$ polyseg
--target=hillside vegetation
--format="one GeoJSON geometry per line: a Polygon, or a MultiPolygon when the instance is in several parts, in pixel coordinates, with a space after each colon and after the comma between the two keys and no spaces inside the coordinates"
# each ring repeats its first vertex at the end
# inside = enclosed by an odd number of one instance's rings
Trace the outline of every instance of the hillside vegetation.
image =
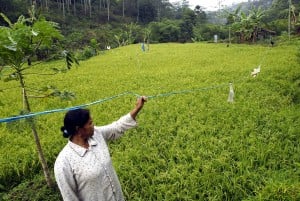
{"type": "MultiPolygon", "coordinates": [[[[58,99],[31,99],[32,111],[38,112],[80,105],[103,99],[103,102],[89,106],[96,126],[110,123],[129,111],[135,104],[136,94],[150,96],[138,119],[139,125],[136,129],[128,131],[123,138],[109,145],[114,165],[119,176],[126,199],[132,201],[145,200],[220,200],[300,200],[300,149],[299,145],[300,117],[299,113],[300,93],[300,71],[296,55],[297,45],[283,45],[274,47],[253,45],[232,45],[199,43],[185,44],[150,44],[150,50],[143,52],[139,44],[122,47],[103,52],[99,55],[81,63],[78,67],[67,72],[51,76],[39,76],[33,73],[47,73],[51,67],[63,66],[63,62],[58,61],[40,65],[27,79],[26,84],[32,87],[32,93],[37,88],[52,85],[76,93],[76,99],[68,101],[58,99]],[[233,103],[227,102],[230,81],[233,83],[235,95],[233,103]],[[251,77],[251,71],[261,64],[261,71],[257,77],[251,77]],[[125,92],[133,92],[116,97],[125,92]]],[[[58,190],[51,191],[43,188],[43,181],[38,176],[41,168],[39,164],[31,131],[26,125],[26,120],[0,124],[0,199],[9,200],[60,200],[58,190]]],[[[64,112],[35,116],[42,144],[48,163],[52,169],[55,158],[66,142],[60,132],[64,112]]],[[[0,89],[0,118],[18,115],[22,107],[22,94],[16,82],[2,82],[0,89]]]]}

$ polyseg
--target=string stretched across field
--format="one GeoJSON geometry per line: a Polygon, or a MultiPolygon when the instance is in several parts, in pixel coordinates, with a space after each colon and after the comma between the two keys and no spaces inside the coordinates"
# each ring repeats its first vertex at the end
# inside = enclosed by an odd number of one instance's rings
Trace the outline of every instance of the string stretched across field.
{"type": "MultiPolygon", "coordinates": [[[[15,121],[21,119],[28,118],[41,115],[58,112],[62,112],[66,111],[73,110],[80,108],[82,108],[112,100],[119,97],[126,95],[133,95],[137,97],[140,97],[140,95],[132,92],[125,92],[120,94],[106,98],[102,99],[89,103],[72,107],[57,109],[39,112],[16,116],[0,119],[0,123],[10,122],[15,121]]],[[[220,84],[222,85],[208,87],[195,89],[177,91],[173,91],[168,93],[164,93],[150,96],[147,96],[148,99],[158,98],[159,97],[164,97],[179,94],[184,94],[193,92],[198,91],[208,90],[222,87],[226,85],[227,86],[229,85],[227,84],[220,84]]],[[[261,59],[259,67],[261,66],[261,64],[265,59],[270,49],[269,47],[261,57],[261,59]]]]}
{"type": "MultiPolygon", "coordinates": [[[[95,101],[90,103],[80,105],[66,108],[56,109],[45,111],[33,113],[5,118],[0,119],[0,123],[6,123],[14,121],[21,119],[28,118],[41,115],[53,113],[57,112],[61,112],[78,109],[78,108],[82,108],[90,106],[97,104],[100,104],[104,102],[113,100],[122,96],[129,95],[133,95],[137,97],[140,97],[141,95],[131,92],[125,92],[123,93],[95,101]]],[[[202,91],[214,89],[226,86],[228,86],[228,84],[220,84],[222,85],[213,86],[209,87],[192,89],[188,90],[174,91],[166,93],[156,94],[158,95],[147,96],[148,99],[151,99],[161,97],[165,97],[178,94],[183,94],[190,93],[198,91],[202,91]]]]}

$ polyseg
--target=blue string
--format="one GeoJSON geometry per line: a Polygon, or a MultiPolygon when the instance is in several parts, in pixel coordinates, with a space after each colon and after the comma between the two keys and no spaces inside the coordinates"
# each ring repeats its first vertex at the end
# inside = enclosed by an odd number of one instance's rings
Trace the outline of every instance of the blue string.
{"type": "MultiPolygon", "coordinates": [[[[6,123],[14,121],[21,119],[28,118],[40,115],[48,114],[58,112],[62,112],[66,111],[75,110],[81,108],[87,107],[93,105],[98,104],[115,99],[122,96],[129,95],[127,94],[133,95],[137,97],[141,97],[140,95],[132,92],[125,92],[120,94],[102,99],[89,103],[71,107],[66,108],[56,109],[45,111],[33,113],[5,118],[0,119],[0,123],[6,123]]],[[[175,91],[167,93],[157,94],[158,95],[147,96],[147,99],[151,99],[159,97],[165,97],[177,94],[183,94],[190,93],[196,91],[210,90],[211,89],[219,88],[225,85],[225,84],[224,84],[222,85],[221,85],[210,87],[194,89],[189,90],[175,91]]],[[[227,87],[229,85],[227,84],[226,84],[227,87]]]]}

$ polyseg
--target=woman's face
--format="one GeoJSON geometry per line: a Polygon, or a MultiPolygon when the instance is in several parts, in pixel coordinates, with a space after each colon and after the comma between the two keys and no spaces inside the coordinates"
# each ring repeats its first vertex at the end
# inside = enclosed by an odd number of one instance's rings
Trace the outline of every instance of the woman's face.
{"type": "Polygon", "coordinates": [[[94,132],[94,126],[92,118],[90,117],[87,123],[81,128],[80,129],[80,133],[82,137],[87,139],[88,138],[92,136],[93,136],[94,132]]]}

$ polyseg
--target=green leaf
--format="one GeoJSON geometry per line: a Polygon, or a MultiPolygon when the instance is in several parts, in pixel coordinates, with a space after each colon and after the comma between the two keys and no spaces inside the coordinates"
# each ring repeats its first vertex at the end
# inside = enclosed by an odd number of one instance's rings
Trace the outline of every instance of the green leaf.
{"type": "Polygon", "coordinates": [[[6,45],[2,46],[9,50],[14,51],[14,52],[18,50],[17,49],[16,45],[12,44],[13,45],[6,45]]]}
{"type": "Polygon", "coordinates": [[[76,57],[70,52],[66,50],[65,50],[61,53],[64,55],[67,66],[67,69],[71,69],[71,67],[73,66],[73,62],[74,63],[78,65],[79,65],[79,63],[76,57]]]}
{"type": "Polygon", "coordinates": [[[8,23],[11,28],[13,25],[6,15],[2,13],[0,13],[1,17],[5,20],[4,21],[8,23]]]}
{"type": "Polygon", "coordinates": [[[45,20],[45,19],[42,18],[35,22],[32,28],[32,37],[33,35],[32,42],[35,44],[42,42],[41,45],[48,47],[50,47],[53,43],[53,39],[62,39],[62,37],[63,37],[59,31],[56,27],[56,24],[45,20]]]}

